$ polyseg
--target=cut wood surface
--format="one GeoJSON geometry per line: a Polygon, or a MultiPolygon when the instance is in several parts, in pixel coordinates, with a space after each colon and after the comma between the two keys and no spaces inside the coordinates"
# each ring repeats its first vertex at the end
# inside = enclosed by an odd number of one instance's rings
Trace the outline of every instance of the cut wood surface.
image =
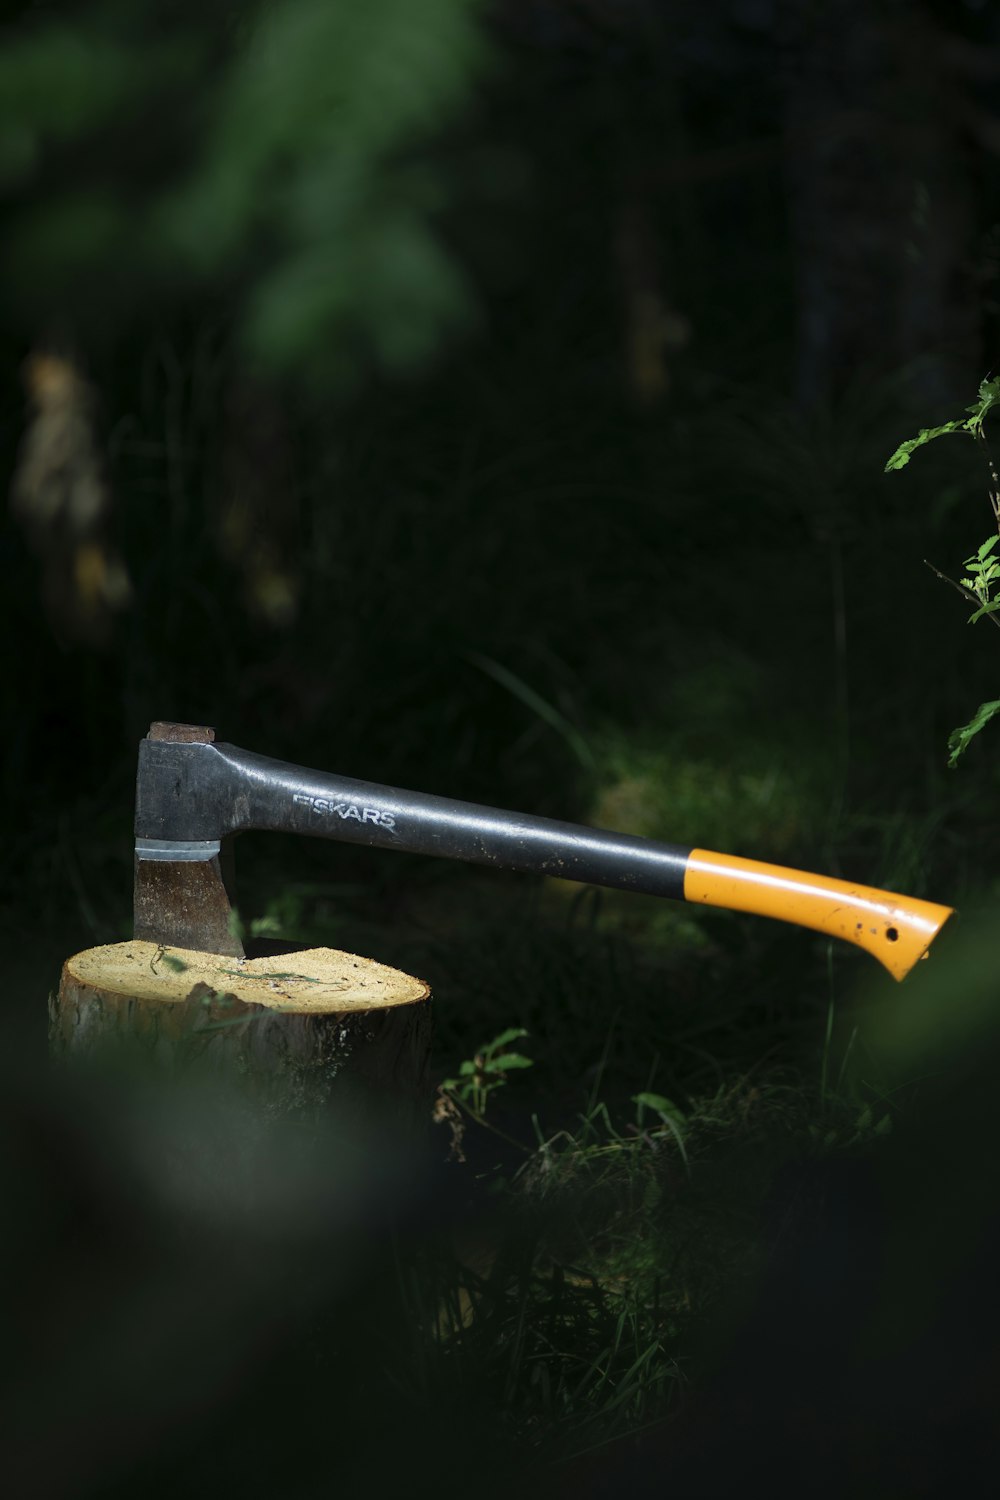
{"type": "Polygon", "coordinates": [[[88,949],[65,961],[59,990],[50,1005],[50,1040],[56,1053],[81,1055],[123,1046],[158,1072],[206,1067],[229,1071],[274,1113],[309,1110],[350,1096],[376,1100],[391,1115],[409,1109],[422,1091],[430,1054],[430,988],[423,981],[364,957],[326,948],[308,949],[271,958],[243,959],[136,941],[88,949]]]}
{"type": "Polygon", "coordinates": [[[193,988],[202,985],[211,991],[278,1011],[300,1011],[311,1014],[375,1009],[417,1003],[428,998],[429,988],[423,981],[367,958],[327,948],[308,949],[278,957],[249,959],[210,954],[137,940],[85,950],[66,961],[62,977],[83,987],[166,1005],[188,1002],[193,988]]]}

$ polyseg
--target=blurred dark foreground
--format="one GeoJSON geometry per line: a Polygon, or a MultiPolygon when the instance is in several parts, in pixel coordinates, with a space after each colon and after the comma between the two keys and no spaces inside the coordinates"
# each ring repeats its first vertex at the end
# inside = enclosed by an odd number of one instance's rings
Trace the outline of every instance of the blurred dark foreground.
{"type": "MultiPolygon", "coordinates": [[[[324,1129],[260,1122],[237,1094],[201,1079],[170,1085],[78,1065],[70,1072],[4,1078],[4,1279],[11,1296],[4,1374],[5,1469],[17,1494],[47,1496],[191,1493],[306,1493],[322,1482],[387,1488],[407,1472],[418,1487],[425,1458],[447,1437],[444,1412],[437,1421],[413,1386],[420,1364],[411,1358],[400,1257],[410,1256],[430,1190],[398,1143],[361,1135],[333,1119],[324,1129]]],[[[462,1429],[475,1427],[473,1413],[454,1413],[462,1429]]]]}
{"type": "MultiPolygon", "coordinates": [[[[858,1072],[881,1086],[899,1124],[864,1150],[794,1162],[775,1177],[761,1217],[762,1274],[692,1340],[687,1394],[660,1426],[568,1461],[552,1462],[545,1433],[513,1428],[488,1360],[478,1365],[439,1334],[450,1247],[477,1215],[474,1180],[438,1162],[429,1144],[360,1134],[344,1120],[316,1126],[263,1124],[240,1097],[196,1077],[168,1086],[107,1068],[27,1070],[8,1054],[3,1067],[1,1194],[6,1228],[0,1242],[6,1295],[2,1467],[13,1495],[54,1497],[188,1494],[429,1494],[462,1484],[488,1496],[518,1485],[540,1495],[608,1496],[641,1488],[714,1496],[733,1484],[771,1494],[937,1495],[993,1472],[1000,1457],[1000,1318],[996,1282],[1000,1232],[995,1165],[1000,1127],[1000,1025],[992,916],[986,915],[905,987],[869,1034],[858,1072]]],[[[500,1238],[517,1230],[513,1197],[509,1224],[493,1209],[488,1232],[500,1238]]]]}
{"type": "Polygon", "coordinates": [[[995,911],[969,914],[938,946],[933,958],[877,1012],[855,1074],[880,1092],[900,1124],[872,1150],[796,1163],[777,1173],[761,1224],[768,1254],[753,1296],[726,1309],[705,1340],[702,1375],[677,1419],[573,1467],[574,1493],[593,1498],[676,1485],[680,1494],[714,1496],[738,1485],[744,1493],[868,1497],[945,1495],[990,1489],[1000,1458],[1000,1202],[996,1164],[1000,1141],[1000,977],[997,972],[995,911]]]}

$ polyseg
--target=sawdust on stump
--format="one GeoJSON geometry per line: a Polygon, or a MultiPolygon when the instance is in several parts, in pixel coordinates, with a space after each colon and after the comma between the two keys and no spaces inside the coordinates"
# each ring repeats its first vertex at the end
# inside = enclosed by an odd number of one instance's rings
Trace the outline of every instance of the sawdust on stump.
{"type": "Polygon", "coordinates": [[[50,1042],[57,1056],[123,1055],[158,1074],[196,1070],[220,1073],[238,1081],[271,1116],[311,1114],[329,1105],[364,1103],[366,1113],[404,1117],[422,1102],[430,1051],[430,992],[427,983],[367,958],[321,947],[270,958],[248,959],[209,954],[137,940],[85,950],[65,961],[58,993],[50,1000],[50,1042]]]}

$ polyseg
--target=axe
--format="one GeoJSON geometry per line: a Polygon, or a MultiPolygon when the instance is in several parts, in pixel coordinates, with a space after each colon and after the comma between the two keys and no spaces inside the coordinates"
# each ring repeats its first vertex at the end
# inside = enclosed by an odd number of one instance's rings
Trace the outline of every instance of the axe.
{"type": "Polygon", "coordinates": [[[953,911],[949,907],[842,880],[742,858],[404,790],[303,768],[216,741],[211,728],[156,722],[140,745],[135,820],[135,937],[179,947],[242,957],[243,947],[234,931],[222,862],[224,840],[247,830],[283,831],[527,872],[776,918],[851,942],[872,954],[900,981],[922,957],[953,911]]]}

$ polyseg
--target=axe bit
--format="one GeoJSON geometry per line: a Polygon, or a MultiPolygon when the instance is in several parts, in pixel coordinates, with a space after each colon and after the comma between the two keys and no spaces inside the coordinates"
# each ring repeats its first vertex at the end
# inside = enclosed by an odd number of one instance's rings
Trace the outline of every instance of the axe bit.
{"type": "Polygon", "coordinates": [[[222,856],[228,836],[251,829],[290,832],[528,872],[776,918],[854,943],[875,956],[898,980],[907,975],[953,912],[950,907],[838,879],[733,856],[476,805],[306,769],[215,741],[213,729],[156,722],[140,745],[135,820],[135,936],[174,946],[241,956],[242,945],[232,929],[222,856]]]}

